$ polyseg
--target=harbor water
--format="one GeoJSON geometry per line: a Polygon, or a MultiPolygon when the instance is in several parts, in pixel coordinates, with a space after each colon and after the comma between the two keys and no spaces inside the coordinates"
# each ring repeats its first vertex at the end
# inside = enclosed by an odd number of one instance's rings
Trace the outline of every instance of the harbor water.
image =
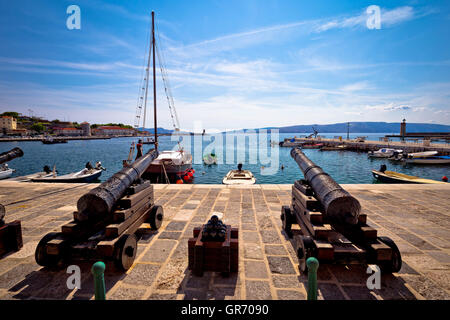
{"type": "MultiPolygon", "coordinates": [[[[223,150],[215,150],[220,164],[207,166],[201,162],[203,151],[211,152],[210,140],[215,140],[208,136],[183,137],[184,141],[184,147],[192,153],[194,158],[193,167],[196,171],[194,175],[194,183],[203,184],[220,184],[227,171],[236,169],[238,161],[243,163],[243,168],[252,171],[258,184],[290,184],[304,176],[290,155],[291,148],[282,148],[277,145],[270,146],[270,137],[255,144],[236,142],[230,145],[225,143],[226,138],[223,134],[223,150]],[[200,145],[196,144],[199,140],[203,141],[200,145]]],[[[59,175],[75,172],[83,169],[89,160],[94,166],[96,161],[101,161],[103,166],[107,169],[101,176],[100,181],[104,181],[122,168],[122,161],[128,157],[131,143],[137,141],[137,137],[131,138],[116,138],[105,140],[74,140],[64,144],[56,144],[46,145],[40,142],[0,142],[0,152],[7,151],[15,147],[20,147],[24,152],[24,156],[8,162],[9,166],[16,170],[13,177],[26,175],[41,171],[44,165],[55,166],[59,175]]],[[[367,157],[367,153],[348,151],[320,151],[316,149],[308,149],[303,152],[313,161],[320,166],[340,184],[369,184],[375,182],[371,173],[373,169],[378,170],[383,163],[389,170],[436,180],[441,180],[442,176],[450,174],[448,165],[408,165],[383,159],[371,159],[367,157]]],[[[169,136],[160,136],[159,141],[159,150],[166,150],[177,149],[177,142],[169,136]]],[[[375,134],[353,133],[350,138],[358,136],[367,136],[367,140],[377,140],[386,134],[375,134]]],[[[302,134],[278,134],[277,142],[289,137],[302,136],[302,134]]],[[[321,135],[330,138],[341,136],[345,139],[346,133],[330,133],[321,135]]],[[[154,146],[144,145],[145,152],[154,146]]]]}

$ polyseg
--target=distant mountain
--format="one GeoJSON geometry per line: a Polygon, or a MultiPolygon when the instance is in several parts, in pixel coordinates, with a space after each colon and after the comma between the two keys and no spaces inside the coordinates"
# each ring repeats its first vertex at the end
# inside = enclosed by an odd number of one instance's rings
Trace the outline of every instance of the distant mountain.
{"type": "MultiPolygon", "coordinates": [[[[320,133],[343,133],[347,132],[347,123],[337,123],[335,124],[330,124],[322,125],[316,124],[279,127],[273,127],[261,128],[264,129],[279,129],[280,133],[313,133],[313,127],[320,133]]],[[[350,122],[350,133],[389,133],[400,134],[400,123],[374,122],[350,122]]],[[[406,133],[421,132],[450,132],[450,125],[422,123],[406,123],[406,133]]]]}
{"type": "MultiPolygon", "coordinates": [[[[157,133],[160,134],[169,134],[173,132],[173,130],[165,129],[161,127],[158,127],[157,129],[157,133]]],[[[139,131],[146,131],[153,134],[154,132],[154,128],[138,128],[139,131]]]]}

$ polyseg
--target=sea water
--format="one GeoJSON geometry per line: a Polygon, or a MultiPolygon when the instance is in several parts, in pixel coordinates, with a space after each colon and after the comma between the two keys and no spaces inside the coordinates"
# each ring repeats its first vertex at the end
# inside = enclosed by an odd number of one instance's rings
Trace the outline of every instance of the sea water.
{"type": "MultiPolygon", "coordinates": [[[[290,155],[291,148],[286,148],[270,145],[270,136],[265,140],[252,144],[247,139],[246,143],[236,142],[226,145],[226,135],[223,135],[223,150],[215,150],[220,164],[207,166],[201,162],[203,152],[214,139],[207,135],[191,137],[186,136],[182,139],[189,142],[183,146],[192,153],[194,157],[193,167],[196,171],[194,175],[194,184],[221,184],[223,178],[229,170],[236,169],[238,162],[243,162],[243,168],[252,171],[256,178],[256,183],[263,184],[292,184],[295,180],[303,178],[303,174],[290,155]],[[203,141],[199,145],[196,141],[203,141]]],[[[41,171],[46,164],[50,167],[56,166],[59,175],[75,172],[83,169],[88,161],[94,165],[99,160],[107,170],[102,173],[99,181],[104,181],[122,168],[122,161],[127,159],[130,148],[132,142],[137,142],[137,137],[131,138],[115,138],[104,140],[79,140],[69,141],[65,144],[53,144],[47,145],[37,141],[19,142],[0,142],[0,152],[7,151],[15,147],[20,147],[24,152],[24,156],[8,162],[9,166],[16,170],[13,176],[22,176],[41,171]]],[[[373,169],[378,170],[383,163],[389,170],[436,180],[441,180],[443,175],[450,176],[449,165],[407,165],[397,162],[392,162],[386,159],[371,159],[367,157],[367,153],[350,151],[320,151],[316,149],[307,149],[303,152],[314,162],[321,167],[339,183],[344,184],[363,184],[375,182],[371,173],[373,169]]],[[[159,139],[159,150],[170,150],[178,148],[176,139],[162,135],[159,139]]],[[[375,134],[353,133],[350,138],[358,136],[368,136],[367,140],[377,140],[385,134],[375,134]]],[[[279,134],[277,142],[295,136],[299,137],[305,134],[279,134]]],[[[329,133],[321,136],[329,138],[340,136],[346,139],[346,133],[329,133]]],[[[144,145],[144,152],[150,149],[154,145],[144,145]]]]}

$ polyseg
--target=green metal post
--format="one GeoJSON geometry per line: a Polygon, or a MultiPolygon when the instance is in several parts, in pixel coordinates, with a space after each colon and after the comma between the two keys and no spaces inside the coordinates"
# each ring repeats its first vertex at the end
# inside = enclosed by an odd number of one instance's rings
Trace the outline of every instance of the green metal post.
{"type": "Polygon", "coordinates": [[[105,269],[105,264],[102,262],[97,262],[92,266],[91,271],[92,273],[94,278],[95,296],[95,300],[104,300],[106,299],[105,288],[104,273],[105,269]]]}
{"type": "Polygon", "coordinates": [[[319,262],[316,258],[312,257],[311,257],[307,259],[306,263],[308,270],[308,284],[307,299],[310,300],[317,300],[317,271],[319,266],[319,262]]]}

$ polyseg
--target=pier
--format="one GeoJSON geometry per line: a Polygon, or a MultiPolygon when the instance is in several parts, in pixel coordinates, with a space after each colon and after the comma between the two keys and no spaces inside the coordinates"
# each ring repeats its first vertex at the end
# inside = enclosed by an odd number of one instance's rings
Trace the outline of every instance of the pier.
{"type": "Polygon", "coordinates": [[[408,153],[431,151],[438,151],[440,155],[450,155],[450,144],[446,143],[431,143],[427,142],[421,143],[397,141],[370,141],[358,142],[354,140],[314,138],[295,138],[295,142],[291,142],[288,138],[279,143],[281,147],[293,147],[300,146],[305,143],[310,144],[316,144],[320,143],[326,146],[334,146],[343,145],[347,146],[347,150],[362,152],[375,151],[384,148],[400,149],[408,153]]]}
{"type": "MultiPolygon", "coordinates": [[[[175,300],[208,299],[275,299],[306,300],[307,277],[299,273],[298,262],[291,242],[282,231],[280,216],[281,206],[291,203],[291,185],[257,185],[233,187],[221,185],[154,185],[155,201],[164,207],[165,218],[159,231],[147,231],[144,224],[135,263],[126,274],[118,272],[111,263],[105,266],[106,299],[171,299],[175,300]],[[214,211],[223,213],[225,222],[239,228],[239,273],[223,278],[219,273],[206,272],[202,278],[193,276],[188,269],[188,238],[192,237],[193,228],[205,223],[214,211]]],[[[381,289],[369,290],[366,285],[368,275],[364,266],[320,265],[318,273],[319,299],[446,299],[450,298],[450,185],[341,185],[358,199],[368,217],[368,224],[377,229],[380,235],[392,237],[402,253],[403,266],[399,273],[381,276],[381,289]]],[[[65,270],[49,270],[36,264],[34,254],[37,243],[47,233],[60,230],[61,226],[71,221],[79,197],[98,185],[94,184],[51,184],[2,181],[0,185],[0,201],[6,208],[6,222],[21,219],[24,246],[21,250],[0,259],[0,299],[94,299],[93,279],[90,269],[95,261],[78,263],[81,270],[81,289],[68,290],[66,283],[69,276],[65,270]]]]}

